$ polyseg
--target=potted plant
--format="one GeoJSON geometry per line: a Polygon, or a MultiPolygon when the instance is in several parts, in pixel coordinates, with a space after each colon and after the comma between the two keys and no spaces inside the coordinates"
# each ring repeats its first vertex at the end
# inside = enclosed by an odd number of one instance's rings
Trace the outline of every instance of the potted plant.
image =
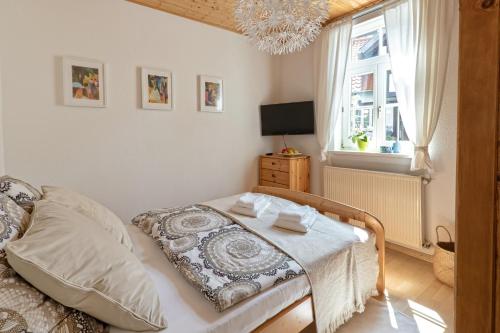
{"type": "Polygon", "coordinates": [[[352,142],[357,144],[359,151],[365,151],[367,148],[369,143],[369,139],[367,134],[366,131],[360,131],[354,134],[349,137],[352,141],[352,142]]]}

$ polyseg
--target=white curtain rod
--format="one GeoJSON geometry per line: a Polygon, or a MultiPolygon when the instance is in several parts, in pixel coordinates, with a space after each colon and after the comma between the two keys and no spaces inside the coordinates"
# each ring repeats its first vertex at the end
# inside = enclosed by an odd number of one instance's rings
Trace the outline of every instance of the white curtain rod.
{"type": "Polygon", "coordinates": [[[352,18],[353,20],[359,18],[363,16],[368,15],[379,10],[388,5],[389,5],[402,0],[386,0],[388,1],[384,1],[366,9],[359,12],[353,15],[352,18]]]}

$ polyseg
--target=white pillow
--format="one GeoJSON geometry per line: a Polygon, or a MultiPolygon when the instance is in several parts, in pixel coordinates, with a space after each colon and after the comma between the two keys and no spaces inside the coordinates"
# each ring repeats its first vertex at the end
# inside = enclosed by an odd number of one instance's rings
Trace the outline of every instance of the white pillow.
{"type": "Polygon", "coordinates": [[[166,321],[163,316],[158,295],[154,285],[140,261],[129,251],[116,241],[97,224],[92,222],[82,214],[54,202],[42,200],[35,203],[29,228],[21,239],[8,243],[5,249],[8,261],[15,271],[35,287],[61,304],[84,312],[102,321],[127,330],[142,331],[158,330],[166,327],[166,321]]]}
{"type": "Polygon", "coordinates": [[[63,188],[50,186],[42,186],[43,199],[46,200],[58,203],[66,207],[76,211],[101,225],[106,231],[110,233],[112,237],[128,248],[129,250],[133,251],[133,244],[122,220],[107,208],[93,200],[83,195],[71,190],[63,188]]]}

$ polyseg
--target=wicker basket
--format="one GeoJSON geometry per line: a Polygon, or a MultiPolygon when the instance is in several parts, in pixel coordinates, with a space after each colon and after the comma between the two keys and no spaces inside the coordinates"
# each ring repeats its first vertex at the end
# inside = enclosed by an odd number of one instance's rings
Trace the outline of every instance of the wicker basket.
{"type": "Polygon", "coordinates": [[[436,229],[437,239],[437,243],[435,249],[435,253],[433,259],[433,263],[434,273],[437,278],[442,282],[451,287],[454,287],[455,244],[452,240],[451,236],[448,230],[443,226],[437,226],[436,229]],[[439,229],[445,230],[449,238],[449,242],[441,242],[439,239],[439,229]]]}

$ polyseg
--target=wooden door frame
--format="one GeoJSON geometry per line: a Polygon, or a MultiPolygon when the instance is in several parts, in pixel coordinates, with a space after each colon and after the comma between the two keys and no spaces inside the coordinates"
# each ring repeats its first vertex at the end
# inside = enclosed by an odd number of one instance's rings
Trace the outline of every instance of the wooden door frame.
{"type": "MultiPolygon", "coordinates": [[[[497,159],[497,133],[499,98],[499,0],[460,0],[459,89],[457,132],[457,183],[456,206],[456,234],[457,240],[455,304],[456,333],[478,332],[487,333],[495,333],[495,319],[496,303],[500,300],[496,296],[497,243],[496,206],[497,159]]],[[[498,333],[500,327],[496,327],[498,333]]]]}

